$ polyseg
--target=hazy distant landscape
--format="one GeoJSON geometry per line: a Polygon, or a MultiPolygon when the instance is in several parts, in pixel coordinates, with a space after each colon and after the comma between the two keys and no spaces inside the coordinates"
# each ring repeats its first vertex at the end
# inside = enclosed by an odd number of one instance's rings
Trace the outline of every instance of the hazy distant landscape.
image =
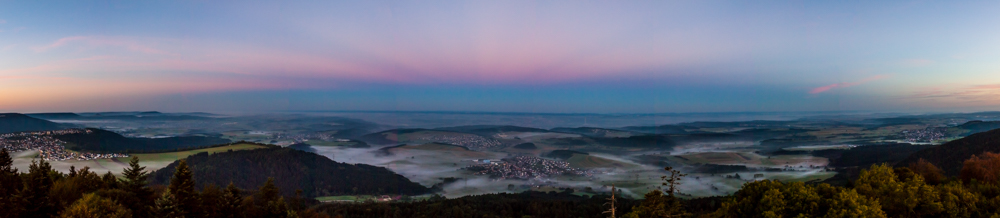
{"type": "MultiPolygon", "coordinates": [[[[916,151],[1000,126],[1000,112],[956,114],[890,115],[803,113],[785,115],[786,119],[764,120],[775,115],[754,113],[695,114],[683,119],[681,114],[654,115],[456,113],[440,112],[356,112],[347,114],[285,113],[233,116],[203,113],[116,112],[106,113],[27,114],[32,120],[23,123],[53,124],[75,128],[94,128],[90,134],[69,134],[53,136],[72,152],[111,152],[140,157],[141,164],[151,170],[157,170],[176,160],[198,153],[263,148],[246,142],[293,148],[318,154],[337,162],[366,164],[386,168],[426,187],[441,187],[435,192],[451,198],[501,192],[543,191],[573,189],[577,195],[592,195],[608,192],[613,184],[627,196],[637,198],[650,191],[659,189],[664,167],[673,167],[687,174],[689,179],[681,182],[681,195],[684,199],[732,194],[746,182],[769,179],[790,182],[837,182],[838,172],[879,163],[896,164],[916,151]],[[642,125],[649,120],[686,120],[706,117],[712,121],[690,121],[642,125]],[[140,139],[168,141],[157,144],[139,143],[140,139]],[[365,114],[376,118],[366,121],[365,114]]],[[[107,159],[48,159],[58,171],[69,172],[69,166],[87,167],[96,172],[122,173],[128,157],[107,159]]],[[[15,152],[15,167],[24,171],[38,152],[32,149],[15,152]]],[[[9,128],[6,133],[21,131],[9,128]]]]}

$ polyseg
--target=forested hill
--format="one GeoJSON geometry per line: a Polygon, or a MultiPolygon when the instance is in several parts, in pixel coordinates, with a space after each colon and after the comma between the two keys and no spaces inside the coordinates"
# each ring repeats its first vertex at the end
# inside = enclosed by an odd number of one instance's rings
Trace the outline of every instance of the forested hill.
{"type": "Polygon", "coordinates": [[[130,153],[141,152],[170,151],[188,149],[228,143],[231,140],[219,138],[200,136],[188,136],[150,139],[144,138],[128,138],[116,133],[104,130],[91,128],[91,133],[80,133],[60,135],[54,136],[57,138],[68,143],[67,148],[78,151],[101,152],[123,152],[130,153]]]}
{"type": "Polygon", "coordinates": [[[969,130],[968,135],[987,131],[1000,128],[1000,121],[970,121],[956,127],[963,129],[969,130]]]}
{"type": "MultiPolygon", "coordinates": [[[[302,190],[305,197],[363,194],[367,195],[378,194],[394,194],[415,195],[427,193],[431,190],[385,168],[361,164],[351,164],[335,162],[326,157],[312,153],[286,148],[270,148],[264,149],[233,151],[212,154],[202,153],[188,157],[186,161],[192,172],[197,187],[202,187],[207,184],[214,184],[222,188],[232,182],[241,189],[254,189],[271,177],[285,196],[293,196],[296,190],[302,190]]],[[[151,174],[151,184],[168,184],[179,162],[175,162],[151,174]]]]}
{"type": "Polygon", "coordinates": [[[907,166],[912,163],[916,162],[920,159],[926,160],[942,169],[949,176],[957,176],[962,167],[964,161],[968,159],[973,155],[979,155],[987,152],[1000,153],[1000,129],[997,129],[989,131],[975,134],[934,147],[919,151],[911,155],[896,166],[907,166]]]}
{"type": "Polygon", "coordinates": [[[13,113],[2,113],[0,116],[0,134],[8,133],[32,131],[38,131],[59,130],[67,127],[69,125],[65,125],[31,117],[23,114],[13,113]]]}
{"type": "Polygon", "coordinates": [[[75,119],[80,118],[80,115],[73,113],[35,113],[31,114],[25,114],[28,116],[40,119],[50,120],[59,119],[75,119]]]}

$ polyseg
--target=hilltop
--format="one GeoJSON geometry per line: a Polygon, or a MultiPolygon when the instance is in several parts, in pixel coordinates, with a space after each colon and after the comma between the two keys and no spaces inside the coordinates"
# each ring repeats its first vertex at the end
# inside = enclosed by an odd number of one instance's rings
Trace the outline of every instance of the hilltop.
{"type": "Polygon", "coordinates": [[[964,134],[966,135],[971,135],[977,133],[984,132],[1000,128],[1000,121],[980,121],[970,121],[956,127],[958,128],[970,131],[964,134]]]}
{"type": "Polygon", "coordinates": [[[27,115],[15,113],[4,113],[0,115],[0,134],[7,133],[34,131],[45,131],[63,129],[70,126],[32,117],[27,115]]]}
{"type": "Polygon", "coordinates": [[[632,126],[621,128],[624,130],[640,132],[655,134],[682,134],[687,133],[686,127],[674,125],[663,125],[659,126],[632,126]]]}
{"type": "Polygon", "coordinates": [[[382,145],[391,144],[395,144],[399,143],[398,135],[413,133],[421,131],[429,131],[426,129],[392,129],[394,130],[389,130],[363,135],[356,138],[357,140],[365,142],[371,144],[382,145]]]}
{"type": "Polygon", "coordinates": [[[72,150],[94,152],[127,152],[129,153],[138,152],[172,151],[229,143],[230,140],[212,137],[198,136],[189,136],[162,138],[128,138],[114,132],[100,129],[88,128],[91,133],[78,133],[53,136],[68,143],[66,147],[72,150]]]}
{"type": "Polygon", "coordinates": [[[897,166],[907,166],[911,163],[915,163],[920,159],[924,159],[945,171],[945,174],[949,176],[957,176],[962,167],[964,161],[968,159],[973,155],[979,155],[987,152],[1000,153],[1000,129],[996,129],[989,131],[975,134],[937,146],[916,152],[897,164],[897,166]]]}
{"type": "Polygon", "coordinates": [[[527,127],[514,126],[506,125],[472,125],[470,126],[460,126],[452,127],[436,128],[435,130],[458,132],[480,135],[486,137],[490,137],[496,134],[506,133],[513,132],[540,132],[542,133],[551,131],[542,129],[527,127]]]}
{"type": "Polygon", "coordinates": [[[575,134],[592,137],[626,137],[640,134],[635,132],[611,129],[600,128],[590,127],[579,127],[575,128],[554,128],[550,130],[555,132],[575,134]]]}
{"type": "MultiPolygon", "coordinates": [[[[222,188],[231,182],[241,189],[254,189],[269,178],[275,178],[275,182],[285,196],[291,196],[298,190],[302,190],[305,197],[369,194],[392,194],[415,195],[428,193],[430,189],[413,182],[408,179],[385,168],[362,164],[351,164],[335,162],[326,157],[312,153],[286,148],[268,148],[262,149],[234,151],[211,154],[202,153],[186,157],[187,163],[193,173],[197,188],[211,183],[222,188]]],[[[179,162],[175,162],[151,174],[150,180],[152,184],[168,184],[179,162]]]]}
{"type": "Polygon", "coordinates": [[[28,116],[40,119],[50,120],[67,119],[73,119],[80,118],[80,115],[75,113],[35,113],[31,114],[25,114],[28,116]]]}

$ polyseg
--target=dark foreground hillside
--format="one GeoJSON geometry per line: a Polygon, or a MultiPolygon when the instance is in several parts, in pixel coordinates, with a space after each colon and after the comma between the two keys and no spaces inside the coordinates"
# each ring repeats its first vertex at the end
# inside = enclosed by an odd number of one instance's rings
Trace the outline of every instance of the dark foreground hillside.
{"type": "Polygon", "coordinates": [[[916,163],[919,159],[923,159],[939,167],[949,176],[957,176],[963,165],[963,162],[968,159],[973,155],[980,155],[986,152],[1000,153],[1000,129],[975,134],[934,147],[918,151],[896,165],[899,166],[907,166],[912,163],[916,163]]]}
{"type": "Polygon", "coordinates": [[[933,147],[932,145],[914,145],[906,143],[896,143],[892,144],[881,144],[867,145],[846,149],[838,149],[820,150],[811,152],[811,155],[828,158],[830,162],[829,166],[836,167],[857,167],[866,168],[872,165],[877,164],[886,163],[891,165],[899,162],[907,158],[911,155],[922,150],[933,147]]]}
{"type": "MultiPolygon", "coordinates": [[[[335,162],[324,156],[308,152],[285,148],[270,148],[264,149],[234,151],[211,154],[201,153],[186,158],[186,162],[193,173],[197,188],[209,184],[223,187],[232,182],[241,189],[252,189],[262,184],[269,178],[275,178],[275,183],[282,191],[282,195],[293,196],[296,190],[303,190],[302,194],[307,197],[362,194],[391,194],[414,195],[428,193],[429,189],[385,168],[361,164],[350,164],[335,162]]],[[[151,174],[151,184],[168,184],[179,162],[175,162],[151,174]]]]}

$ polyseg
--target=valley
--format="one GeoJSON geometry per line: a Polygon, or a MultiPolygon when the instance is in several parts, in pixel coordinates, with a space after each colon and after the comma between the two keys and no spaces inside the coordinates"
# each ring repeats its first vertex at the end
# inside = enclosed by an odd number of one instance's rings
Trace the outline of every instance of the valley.
{"type": "MultiPolygon", "coordinates": [[[[57,125],[71,125],[81,129],[52,136],[53,146],[80,157],[57,159],[37,148],[15,149],[15,167],[24,169],[32,158],[41,157],[51,161],[55,169],[66,172],[70,166],[87,167],[94,171],[120,173],[130,157],[139,157],[141,165],[153,170],[164,168],[175,161],[195,154],[258,149],[270,146],[286,146],[319,154],[337,162],[365,164],[384,167],[426,187],[438,187],[441,194],[452,197],[501,192],[517,192],[529,190],[575,190],[583,195],[609,191],[610,186],[622,187],[625,194],[635,197],[659,187],[664,167],[670,166],[685,172],[690,178],[681,182],[682,197],[702,197],[728,194],[738,190],[744,182],[766,179],[817,183],[834,178],[839,169],[881,163],[894,164],[917,150],[982,130],[989,123],[977,119],[996,119],[1000,113],[956,114],[910,116],[905,119],[879,117],[801,118],[784,121],[691,122],[657,126],[587,127],[559,127],[548,129],[507,125],[463,125],[459,121],[452,126],[425,128],[400,128],[358,119],[304,114],[235,116],[121,112],[70,116],[62,113],[58,118],[73,117],[76,121],[57,125]],[[116,156],[86,156],[88,151],[140,151],[111,154],[116,156]],[[198,143],[213,141],[228,143],[208,145],[198,143]],[[894,156],[884,152],[905,152],[894,156]]],[[[50,132],[26,132],[32,134],[54,135],[50,132]]],[[[53,122],[37,118],[40,123],[53,122]]]]}

